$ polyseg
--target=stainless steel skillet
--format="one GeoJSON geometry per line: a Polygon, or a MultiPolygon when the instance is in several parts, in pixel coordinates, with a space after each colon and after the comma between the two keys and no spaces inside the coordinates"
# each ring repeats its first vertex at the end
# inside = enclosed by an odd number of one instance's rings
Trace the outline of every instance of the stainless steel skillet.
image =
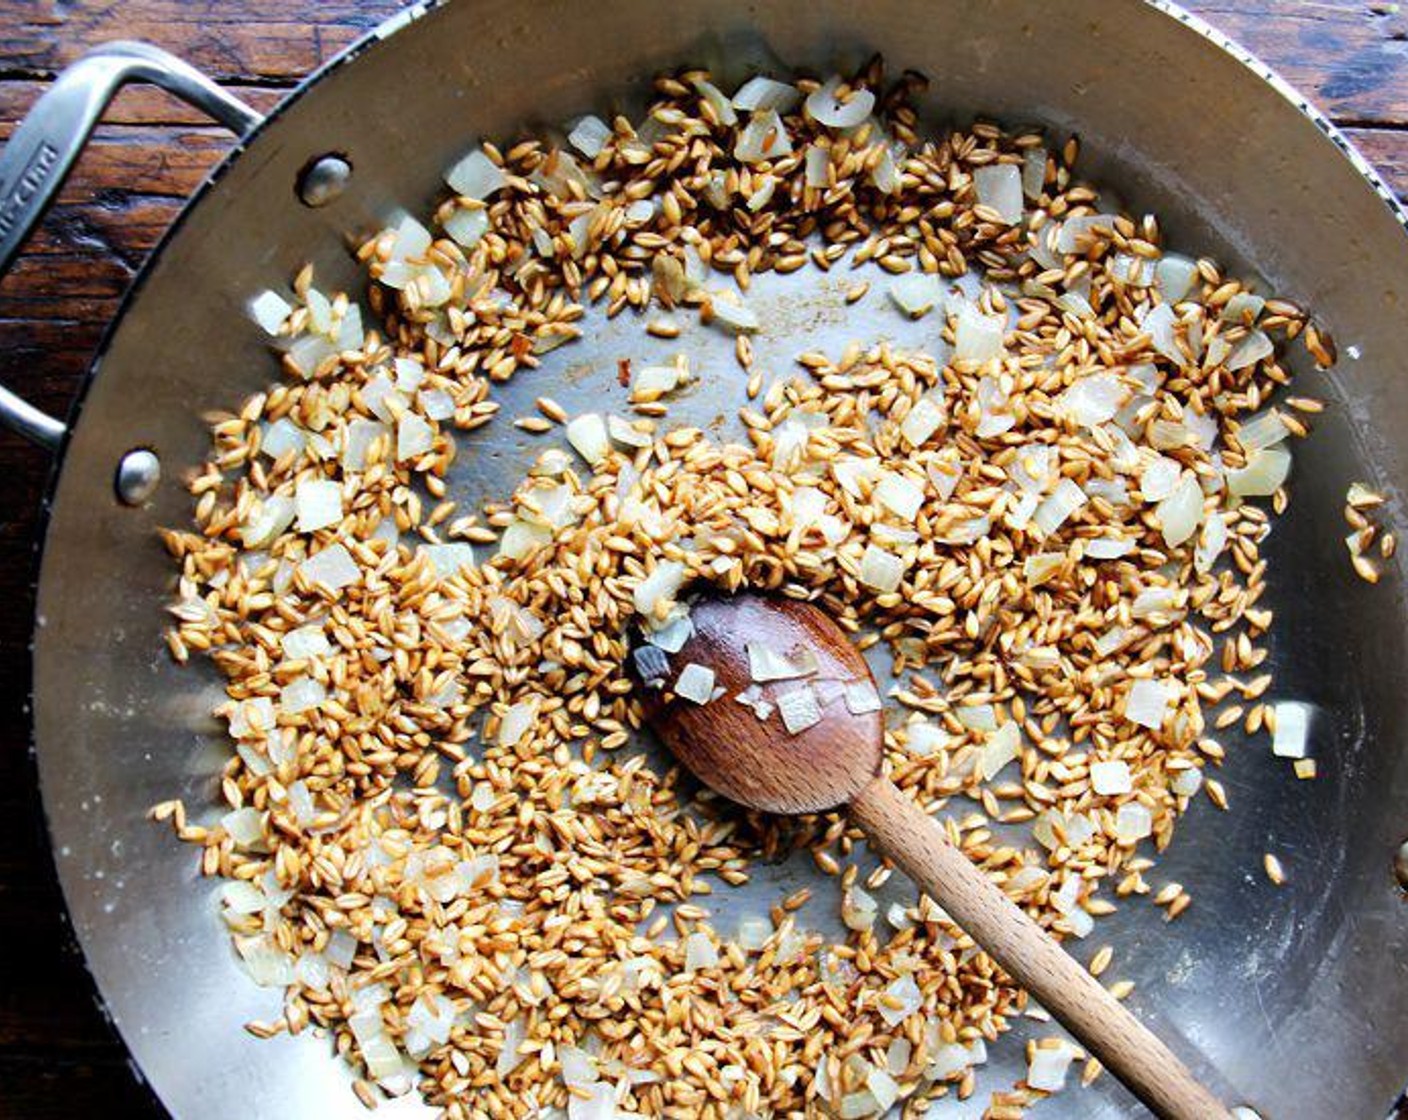
{"type": "MultiPolygon", "coordinates": [[[[1185,16],[1134,0],[1001,0],[715,3],[515,4],[457,0],[374,37],[319,76],[264,124],[159,54],[110,51],[66,80],[68,106],[17,137],[0,165],[0,238],[22,234],[111,83],[132,76],[176,85],[246,136],[143,272],[67,425],[7,407],[58,451],[40,579],[34,655],[35,740],[56,858],[75,926],[109,1010],[155,1090],[176,1116],[361,1115],[324,1043],[311,1038],[258,1043],[239,1028],[273,1006],[238,970],[189,855],[142,819],[148,805],[175,794],[203,804],[226,748],[206,714],[217,682],[168,664],[160,640],[168,570],[153,530],[187,515],[180,477],[206,450],[201,414],[263,386],[274,367],[242,309],[246,298],[313,259],[327,287],[358,287],[346,239],[381,222],[393,208],[428,205],[444,168],[475,138],[563,120],[612,100],[628,108],[652,71],[697,60],[733,73],[762,62],[824,70],[879,52],[934,79],[926,106],[935,121],[985,114],[1082,136],[1088,175],[1115,187],[1131,207],[1157,209],[1176,245],[1206,250],[1315,308],[1341,343],[1360,352],[1330,377],[1301,371],[1334,405],[1297,458],[1294,506],[1271,539],[1279,689],[1316,707],[1311,737],[1321,779],[1297,784],[1263,744],[1229,745],[1230,816],[1199,807],[1161,866],[1198,898],[1177,924],[1136,908],[1107,929],[1138,985],[1136,1005],[1226,1093],[1271,1117],[1381,1117],[1408,1080],[1408,918],[1393,867],[1408,828],[1408,764],[1403,754],[1407,612],[1397,570],[1372,590],[1353,577],[1343,555],[1340,509],[1349,480],[1370,480],[1391,494],[1391,519],[1401,525],[1408,478],[1408,387],[1396,364],[1408,350],[1408,239],[1390,195],[1324,122],[1264,69],[1185,16]],[[1292,879],[1277,892],[1257,872],[1262,851],[1282,852],[1292,879]],[[131,451],[152,450],[163,474],[150,490],[152,460],[131,451]]],[[[637,326],[601,327],[503,390],[510,415],[548,382],[568,409],[590,398],[623,352],[650,357],[637,326]]],[[[864,324],[777,285],[769,356],[780,366],[806,341],[865,334],[864,324]]],[[[522,469],[517,435],[502,431],[467,447],[458,481],[468,496],[503,491],[522,469]]],[[[1113,1118],[1135,1108],[1113,1082],[1042,1105],[1042,1114],[1113,1118]]],[[[1017,1075],[1019,1047],[1012,1047],[986,1078],[996,1088],[1017,1075]]],[[[717,394],[696,394],[696,420],[730,408],[717,394]]]]}

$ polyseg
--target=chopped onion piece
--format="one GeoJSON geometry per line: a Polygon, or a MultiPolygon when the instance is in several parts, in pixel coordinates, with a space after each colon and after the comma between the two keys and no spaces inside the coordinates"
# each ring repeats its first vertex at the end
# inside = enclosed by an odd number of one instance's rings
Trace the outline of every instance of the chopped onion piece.
{"type": "Polygon", "coordinates": [[[477,148],[449,169],[445,176],[446,183],[460,196],[480,201],[507,185],[507,175],[481,150],[477,148]]]}
{"type": "Polygon", "coordinates": [[[990,733],[983,748],[980,767],[983,780],[990,780],[1007,765],[1021,754],[1021,738],[1019,726],[1016,721],[1009,721],[990,733]]]}
{"type": "Polygon", "coordinates": [[[462,569],[474,567],[475,555],[471,545],[461,542],[419,546],[419,551],[424,553],[441,579],[449,579],[459,574],[462,569]]]}
{"type": "Polygon", "coordinates": [[[1199,276],[1196,262],[1189,258],[1178,254],[1165,254],[1155,266],[1154,281],[1167,304],[1175,304],[1185,299],[1197,281],[1199,276]]]}
{"type": "Polygon", "coordinates": [[[877,189],[886,194],[898,194],[902,184],[891,146],[887,145],[882,149],[881,154],[872,171],[872,180],[877,189]]]}
{"type": "Polygon", "coordinates": [[[760,322],[756,314],[740,300],[736,301],[721,296],[708,301],[713,323],[732,335],[750,334],[760,329],[760,322]]]}
{"type": "Polygon", "coordinates": [[[1068,1069],[1072,1062],[1074,1055],[1069,1045],[1061,1040],[1058,1045],[1052,1046],[1037,1045],[1032,1048],[1026,1080],[1028,1088],[1047,1092],[1056,1092],[1064,1087],[1068,1069]]]}
{"type": "Polygon", "coordinates": [[[1065,554],[1061,552],[1043,552],[1028,556],[1023,562],[1023,575],[1029,587],[1039,586],[1060,571],[1065,561],[1065,554]]]}
{"type": "Polygon", "coordinates": [[[1259,317],[1265,306],[1265,299],[1248,292],[1240,292],[1230,298],[1224,306],[1220,316],[1223,321],[1238,324],[1250,325],[1259,317]]]}
{"type": "Polygon", "coordinates": [[[694,632],[694,624],[686,613],[671,618],[663,625],[653,629],[646,635],[649,643],[667,653],[679,652],[694,632]]]}
{"type": "Polygon", "coordinates": [[[265,933],[251,937],[235,937],[234,942],[245,970],[257,986],[272,988],[284,988],[295,982],[294,962],[278,945],[272,937],[265,933]]]}
{"type": "Polygon", "coordinates": [[[570,420],[566,426],[566,435],[570,444],[586,461],[594,466],[599,464],[606,458],[610,450],[609,436],[606,424],[601,415],[596,413],[587,413],[570,420]]]}
{"type": "Polygon", "coordinates": [[[694,662],[690,662],[683,667],[675,683],[674,690],[679,697],[699,705],[707,704],[712,698],[716,678],[714,670],[694,662]]]}
{"type": "Polygon", "coordinates": [[[1143,471],[1140,476],[1140,490],[1146,504],[1160,502],[1174,493],[1178,486],[1183,468],[1177,460],[1164,456],[1157,456],[1143,471]]]}
{"type": "Polygon", "coordinates": [[[323,657],[332,653],[333,648],[326,636],[322,624],[313,623],[299,627],[284,634],[281,640],[281,647],[285,657],[292,660],[323,657]]]}
{"type": "Polygon", "coordinates": [[[1114,796],[1130,793],[1132,789],[1132,781],[1128,764],[1120,759],[1092,763],[1089,769],[1092,789],[1098,794],[1104,796],[1114,796]]]}
{"type": "Polygon", "coordinates": [[[1108,236],[1113,232],[1117,215],[1111,214],[1093,214],[1066,219],[1061,225],[1054,241],[1054,247],[1057,253],[1069,254],[1081,251],[1095,232],[1101,232],[1108,236]]]}
{"type": "Polygon", "coordinates": [[[720,959],[718,950],[706,934],[696,931],[686,937],[684,943],[685,954],[684,961],[684,970],[693,972],[700,969],[717,967],[720,959]]]}
{"type": "Polygon", "coordinates": [[[1195,475],[1188,471],[1173,492],[1156,506],[1156,514],[1164,541],[1168,547],[1175,548],[1188,540],[1195,534],[1202,519],[1204,495],[1195,475]]]}
{"type": "Polygon", "coordinates": [[[260,293],[251,300],[248,306],[250,315],[267,334],[274,336],[279,334],[285,322],[293,310],[292,305],[282,296],[270,289],[260,293]]]}
{"type": "Polygon", "coordinates": [[[779,694],[776,698],[779,713],[786,728],[790,734],[795,735],[821,722],[822,714],[815,693],[809,685],[804,684],[788,692],[779,694]]]}
{"type": "Polygon", "coordinates": [[[413,412],[405,412],[401,417],[397,425],[397,434],[396,457],[398,462],[414,458],[430,450],[434,439],[434,430],[429,423],[413,412]]]}
{"type": "Polygon", "coordinates": [[[875,95],[867,89],[853,89],[846,101],[837,99],[837,92],[843,83],[839,77],[833,77],[806,98],[804,107],[805,113],[819,124],[829,128],[852,128],[860,125],[868,118],[875,104],[875,95]]]}
{"type": "Polygon", "coordinates": [[[873,493],[874,499],[902,520],[912,523],[917,517],[924,500],[924,490],[923,486],[904,475],[894,472],[885,472],[876,486],[873,493]]]}
{"type": "Polygon", "coordinates": [[[280,691],[279,708],[284,715],[293,715],[317,708],[326,700],[327,694],[325,686],[317,680],[309,677],[299,677],[284,685],[280,691]]]}
{"type": "Polygon", "coordinates": [[[1021,169],[1014,163],[998,163],[975,168],[973,174],[978,204],[994,211],[1002,222],[1009,225],[1019,223],[1023,216],[1023,193],[1021,169]]]}
{"type": "Polygon", "coordinates": [[[1080,378],[1057,397],[1057,408],[1081,426],[1094,428],[1113,418],[1129,396],[1129,391],[1122,385],[1118,375],[1106,372],[1080,378]]]}
{"type": "Polygon", "coordinates": [[[817,189],[824,189],[828,184],[828,171],[830,159],[829,150],[814,142],[807,149],[805,159],[805,186],[817,189]]]}
{"type": "Polygon", "coordinates": [[[882,594],[895,592],[899,588],[907,565],[902,558],[872,544],[868,544],[863,555],[858,578],[862,584],[882,594]]]}
{"type": "Polygon", "coordinates": [[[861,715],[882,710],[882,704],[879,694],[873,682],[867,680],[848,683],[844,688],[844,701],[848,712],[853,715],[861,715]]]}
{"type": "Polygon", "coordinates": [[[472,249],[491,228],[488,212],[485,208],[458,208],[444,220],[443,227],[447,235],[464,249],[472,249]]]}
{"type": "Polygon", "coordinates": [[[726,126],[736,125],[738,118],[734,104],[725,94],[710,82],[701,78],[693,78],[691,82],[700,95],[712,108],[720,123],[726,126]]]}
{"type": "Polygon", "coordinates": [[[1116,559],[1127,555],[1135,549],[1135,542],[1131,540],[1105,537],[1093,539],[1087,542],[1085,548],[1085,554],[1087,558],[1097,560],[1116,559]]]}
{"type": "Polygon", "coordinates": [[[739,922],[737,936],[738,945],[749,952],[761,951],[771,936],[773,931],[772,923],[768,919],[753,915],[745,915],[739,922]]]}
{"type": "Polygon", "coordinates": [[[793,149],[791,139],[777,111],[769,109],[754,114],[747,126],[739,132],[733,155],[740,162],[752,164],[770,160],[776,160],[790,155],[793,149]]]}
{"type": "Polygon", "coordinates": [[[657,365],[644,367],[634,374],[631,381],[630,398],[632,403],[653,402],[691,380],[688,367],[681,359],[669,365],[657,365]]]}
{"type": "Polygon", "coordinates": [[[1115,824],[1116,835],[1120,840],[1137,841],[1152,834],[1152,815],[1148,808],[1138,802],[1130,802],[1120,806],[1116,813],[1115,824]]]}
{"type": "Polygon", "coordinates": [[[343,518],[341,488],[338,483],[327,480],[304,480],[299,483],[295,492],[295,504],[297,512],[297,527],[299,532],[312,532],[337,523],[343,518]]]}
{"type": "Polygon", "coordinates": [[[1283,485],[1290,471],[1291,455],[1289,451],[1279,446],[1257,450],[1248,456],[1246,467],[1226,471],[1226,479],[1229,492],[1238,497],[1263,497],[1272,495],[1283,485]]]}
{"type": "Polygon", "coordinates": [[[867,1076],[866,1085],[874,1101],[876,1111],[883,1116],[894,1106],[900,1095],[900,1087],[893,1077],[885,1070],[879,1067],[873,1067],[867,1076]]]}
{"type": "Polygon", "coordinates": [[[1201,771],[1195,767],[1178,771],[1170,784],[1173,792],[1180,796],[1190,797],[1198,793],[1203,784],[1203,776],[1201,771]]]}
{"type": "Polygon", "coordinates": [[[735,94],[732,101],[734,108],[752,112],[771,111],[784,114],[795,107],[802,97],[801,92],[793,86],[760,75],[750,78],[735,94]]]}
{"type": "Polygon", "coordinates": [[[335,591],[356,582],[362,573],[346,548],[340,544],[335,544],[304,560],[297,569],[309,583],[323,585],[335,591]]]}
{"type": "Polygon", "coordinates": [[[1126,700],[1125,717],[1134,723],[1152,730],[1159,730],[1165,721],[1172,699],[1171,682],[1140,678],[1134,681],[1126,700]]]}
{"type": "Polygon", "coordinates": [[[954,356],[954,360],[972,362],[980,365],[996,359],[1002,355],[1006,323],[1005,317],[983,314],[973,303],[965,301],[958,306],[954,356]]]}
{"type": "Polygon", "coordinates": [[[1048,536],[1054,533],[1068,520],[1070,516],[1086,504],[1088,500],[1084,492],[1071,479],[1061,478],[1052,493],[1039,504],[1032,516],[1032,522],[1043,534],[1048,536]]]}
{"type": "Polygon", "coordinates": [[[1226,359],[1224,364],[1229,371],[1236,371],[1256,364],[1274,354],[1274,347],[1268,336],[1259,330],[1253,329],[1233,349],[1226,359]]]}
{"type": "Polygon", "coordinates": [[[653,571],[635,587],[633,594],[633,602],[637,612],[649,618],[662,618],[662,606],[673,602],[685,579],[686,570],[683,564],[676,561],[664,560],[659,562],[653,571]]]}
{"type": "Polygon", "coordinates": [[[816,671],[815,657],[801,657],[795,661],[760,642],[746,641],[745,648],[749,662],[750,680],[758,683],[799,678],[811,675],[816,671]]]}
{"type": "Polygon", "coordinates": [[[588,115],[577,121],[568,136],[568,142],[580,152],[586,159],[594,160],[613,136],[612,128],[595,115],[588,115]]]}
{"type": "Polygon", "coordinates": [[[241,527],[241,538],[246,548],[257,549],[269,543],[285,531],[294,522],[296,511],[294,499],[278,494],[265,498],[262,503],[252,505],[250,517],[241,527]]]}
{"type": "Polygon", "coordinates": [[[1289,436],[1290,431],[1279,411],[1273,407],[1248,419],[1239,425],[1235,438],[1245,452],[1250,452],[1273,446],[1282,442],[1289,436]]]}
{"type": "Polygon", "coordinates": [[[897,277],[890,285],[889,294],[894,303],[907,315],[913,318],[920,318],[943,301],[944,295],[941,284],[936,276],[919,272],[910,272],[897,277]]]}
{"type": "Polygon", "coordinates": [[[523,559],[539,546],[550,543],[553,538],[552,530],[545,526],[518,516],[504,530],[500,538],[498,553],[511,559],[523,559]]]}
{"type": "Polygon", "coordinates": [[[1211,571],[1220,555],[1226,546],[1228,539],[1228,532],[1225,520],[1219,512],[1214,512],[1204,523],[1194,555],[1195,570],[1204,575],[1211,571]]]}
{"type": "Polygon", "coordinates": [[[535,722],[539,700],[535,697],[524,701],[520,701],[510,705],[501,717],[498,732],[498,745],[508,747],[517,745],[535,722]]]}
{"type": "Polygon", "coordinates": [[[1177,317],[1171,304],[1165,303],[1158,306],[1148,313],[1143,322],[1142,329],[1150,335],[1151,341],[1156,351],[1179,367],[1186,367],[1189,363],[1189,358],[1178,345],[1175,332],[1177,317]]]}
{"type": "MultiPolygon", "coordinates": [[[[911,447],[916,448],[921,447],[945,422],[945,412],[940,402],[935,400],[933,392],[923,395],[915,402],[906,415],[900,426],[900,434],[911,447]]],[[[955,486],[961,471],[956,469],[953,476],[955,486]]]]}
{"type": "Polygon", "coordinates": [[[1308,733],[1313,708],[1306,703],[1294,701],[1280,701],[1275,704],[1276,727],[1273,737],[1272,752],[1275,756],[1296,759],[1306,758],[1307,753],[1308,733]]]}

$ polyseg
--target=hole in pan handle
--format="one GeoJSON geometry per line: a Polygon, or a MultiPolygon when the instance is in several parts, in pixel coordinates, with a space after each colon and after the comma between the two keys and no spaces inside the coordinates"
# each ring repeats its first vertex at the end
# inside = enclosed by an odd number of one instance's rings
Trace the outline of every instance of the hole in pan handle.
{"type": "MultiPolygon", "coordinates": [[[[151,83],[175,95],[241,136],[260,122],[261,116],[203,74],[171,54],[146,44],[120,41],[99,46],[63,71],[37,102],[0,153],[0,276],[7,270],[16,253],[52,201],[97,122],[117,91],[130,81],[151,83]]],[[[39,445],[56,449],[65,432],[65,424],[0,386],[0,422],[39,445]]]]}

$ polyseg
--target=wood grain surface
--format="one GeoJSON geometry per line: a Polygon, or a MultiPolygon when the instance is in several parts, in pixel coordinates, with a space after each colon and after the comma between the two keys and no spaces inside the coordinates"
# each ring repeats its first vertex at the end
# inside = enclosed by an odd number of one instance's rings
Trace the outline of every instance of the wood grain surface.
{"type": "MultiPolygon", "coordinates": [[[[48,458],[9,434],[0,432],[0,724],[0,1019],[0,1120],[46,1120],[89,1115],[154,1118],[161,1114],[134,1081],[123,1052],[95,1008],[84,970],[69,947],[33,784],[26,708],[33,544],[48,458]]],[[[167,96],[147,89],[122,92],[41,230],[0,286],[0,381],[53,412],[62,414],[121,293],[186,196],[229,145],[228,137],[167,96]]],[[[182,56],[261,109],[274,104],[304,76],[399,7],[399,0],[0,0],[0,141],[5,138],[54,74],[89,47],[114,38],[145,38],[182,56]]],[[[1191,0],[1184,5],[1256,52],[1333,116],[1400,191],[1408,190],[1408,15],[1395,5],[1333,0],[1191,0]]]]}

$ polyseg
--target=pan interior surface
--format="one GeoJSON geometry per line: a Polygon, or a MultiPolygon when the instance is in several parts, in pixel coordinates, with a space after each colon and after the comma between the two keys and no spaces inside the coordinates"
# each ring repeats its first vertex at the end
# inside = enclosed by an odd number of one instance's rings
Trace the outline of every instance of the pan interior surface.
{"type": "MultiPolygon", "coordinates": [[[[438,195],[441,172],[482,136],[505,137],[610,107],[637,112],[650,75],[683,64],[706,64],[732,82],[753,68],[829,72],[882,52],[893,70],[917,68],[933,82],[922,102],[930,123],[988,117],[1082,137],[1081,174],[1116,190],[1131,211],[1156,210],[1172,248],[1211,256],[1312,308],[1352,357],[1330,376],[1294,365],[1302,388],[1332,405],[1296,456],[1292,506],[1267,543],[1277,697],[1309,703],[1319,779],[1298,783],[1265,743],[1224,736],[1229,815],[1199,800],[1157,868],[1160,881],[1181,881],[1197,901],[1172,925],[1154,907],[1133,904],[1102,924],[1083,952],[1110,941],[1136,989],[1132,1002],[1230,1102],[1251,1102],[1265,1117],[1382,1117],[1408,1078],[1408,920],[1391,869],[1404,835],[1405,607],[1396,566],[1376,588],[1358,581],[1345,558],[1341,511],[1348,482],[1362,479],[1389,494],[1388,522],[1402,525],[1408,392],[1394,361],[1408,350],[1408,243],[1395,215],[1320,127],[1255,72],[1164,11],[1133,0],[954,0],[943,5],[713,2],[520,5],[459,0],[430,12],[320,79],[269,123],[190,212],[151,269],[97,366],[54,496],[40,588],[34,658],[36,736],[46,809],[73,922],[107,1006],[142,1070],[175,1116],[362,1116],[325,1038],[254,1040],[240,1025],[279,1015],[277,996],[253,987],[237,965],[218,917],[217,886],[196,876],[196,854],[144,819],[149,806],[172,797],[209,807],[228,748],[210,710],[222,696],[214,670],[173,666],[160,639],[171,580],[155,528],[185,522],[190,501],[177,481],[205,457],[208,436],[200,416],[264,387],[278,372],[243,304],[312,260],[324,290],[362,288],[346,245],[400,208],[424,212],[438,195]],[[117,459],[138,445],[158,451],[168,480],[145,509],[123,509],[111,493],[117,459]],[[354,169],[345,194],[319,210],[300,206],[293,187],[304,164],[324,152],[343,153],[354,169]],[[1279,891],[1259,872],[1263,851],[1279,852],[1291,878],[1279,891]],[[1218,130],[1232,104],[1240,125],[1218,130]]],[[[638,319],[592,316],[586,336],[495,391],[506,418],[529,414],[533,397],[548,392],[573,413],[625,401],[613,377],[619,357],[646,364],[687,349],[702,379],[669,416],[728,436],[744,388],[726,340],[696,328],[674,341],[647,338],[638,319]]],[[[760,279],[751,303],[767,325],[757,344],[759,368],[786,373],[798,352],[887,337],[922,345],[927,328],[886,313],[882,284],[853,309],[841,297],[856,276],[807,272],[760,279]]],[[[453,486],[465,501],[507,494],[541,444],[503,421],[464,440],[453,486]]],[[[799,860],[775,867],[719,908],[758,909],[803,883],[818,886],[817,926],[836,891],[799,860]]],[[[1100,1118],[1131,1114],[1133,1100],[1109,1077],[1041,1104],[1037,1115],[1100,1118]]],[[[940,1103],[933,1116],[974,1116],[1026,1068],[1018,1042],[999,1045],[972,1101],[940,1103]]],[[[406,1097],[382,1107],[392,1117],[425,1111],[406,1097]]]]}

